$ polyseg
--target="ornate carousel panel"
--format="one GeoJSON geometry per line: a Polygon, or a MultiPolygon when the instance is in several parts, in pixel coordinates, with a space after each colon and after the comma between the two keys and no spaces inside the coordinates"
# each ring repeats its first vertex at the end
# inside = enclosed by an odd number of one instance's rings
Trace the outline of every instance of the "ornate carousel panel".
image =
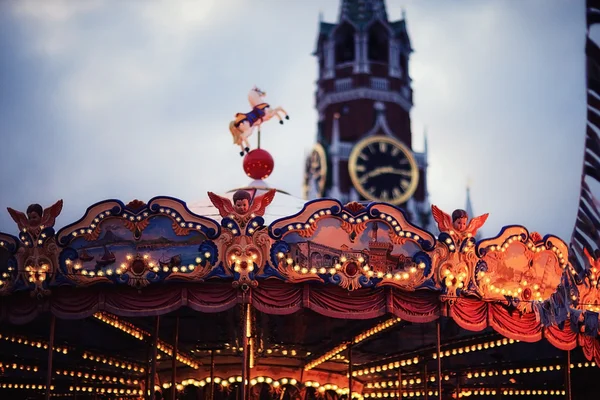
{"type": "Polygon", "coordinates": [[[175,280],[202,280],[210,271],[217,254],[215,244],[209,239],[217,237],[219,230],[218,224],[212,220],[192,214],[182,201],[166,197],[153,199],[147,205],[137,200],[126,205],[116,201],[105,201],[90,207],[81,220],[60,230],[57,235],[57,241],[63,249],[60,255],[60,270],[62,279],[57,282],[84,285],[99,283],[118,283],[141,287],[146,286],[152,282],[175,280]]]}
{"type": "Polygon", "coordinates": [[[387,204],[373,203],[367,206],[357,203],[351,203],[345,206],[335,200],[318,200],[306,204],[304,210],[294,216],[276,221],[269,227],[270,234],[276,241],[272,248],[273,260],[281,274],[293,282],[316,280],[334,283],[350,290],[377,285],[391,285],[407,290],[413,290],[426,287],[433,288],[431,262],[427,252],[433,249],[436,240],[433,235],[409,223],[401,210],[387,204]]]}

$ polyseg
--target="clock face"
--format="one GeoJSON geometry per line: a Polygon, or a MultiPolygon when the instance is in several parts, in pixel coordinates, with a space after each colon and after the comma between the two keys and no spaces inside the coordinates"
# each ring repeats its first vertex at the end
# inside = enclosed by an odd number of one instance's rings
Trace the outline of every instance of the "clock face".
{"type": "Polygon", "coordinates": [[[396,205],[406,202],[414,193],[417,187],[419,176],[417,164],[410,150],[397,140],[386,136],[371,136],[356,144],[350,155],[349,162],[349,171],[352,182],[357,191],[366,199],[373,201],[384,202],[396,205]]]}
{"type": "Polygon", "coordinates": [[[309,157],[307,158],[305,167],[304,190],[304,199],[310,199],[322,197],[324,193],[327,175],[327,163],[325,149],[321,144],[317,143],[313,148],[309,157]]]}

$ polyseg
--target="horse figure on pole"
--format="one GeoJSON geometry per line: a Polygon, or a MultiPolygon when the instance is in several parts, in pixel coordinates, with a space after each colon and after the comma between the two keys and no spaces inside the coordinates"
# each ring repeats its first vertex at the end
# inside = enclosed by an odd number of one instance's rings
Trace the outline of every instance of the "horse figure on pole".
{"type": "Polygon", "coordinates": [[[272,108],[269,104],[265,102],[266,93],[255,86],[248,92],[248,100],[252,109],[249,113],[237,113],[234,120],[229,123],[229,128],[233,138],[233,143],[240,146],[240,155],[242,156],[250,151],[250,146],[248,140],[256,128],[259,128],[262,123],[269,120],[273,117],[278,117],[280,124],[283,124],[282,114],[285,119],[290,120],[287,112],[281,107],[272,108]]]}

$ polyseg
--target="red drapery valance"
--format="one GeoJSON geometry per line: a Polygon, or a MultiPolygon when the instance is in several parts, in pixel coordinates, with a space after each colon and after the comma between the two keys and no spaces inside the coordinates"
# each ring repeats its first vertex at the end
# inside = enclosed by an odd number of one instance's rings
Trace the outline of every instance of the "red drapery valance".
{"type": "MultiPolygon", "coordinates": [[[[104,311],[120,316],[130,317],[153,316],[165,314],[185,306],[202,313],[212,313],[225,311],[243,302],[250,302],[258,311],[270,314],[287,315],[306,308],[328,317],[346,319],[371,319],[390,313],[407,321],[421,323],[436,320],[442,313],[442,303],[437,292],[427,291],[405,292],[389,287],[348,291],[336,286],[285,283],[277,280],[266,280],[245,294],[229,282],[206,282],[198,284],[151,286],[140,290],[128,287],[56,288],[49,297],[35,298],[26,293],[13,294],[10,298],[0,298],[0,319],[16,324],[22,324],[34,320],[40,313],[50,311],[60,319],[80,319],[92,316],[96,312],[104,311]]],[[[520,314],[516,311],[512,313],[500,304],[487,302],[472,298],[458,298],[448,306],[448,313],[462,328],[472,331],[480,331],[490,326],[505,337],[526,342],[534,342],[540,340],[543,334],[554,347],[564,350],[573,349],[579,344],[588,360],[593,360],[600,365],[600,339],[572,332],[568,320],[562,330],[553,325],[544,329],[533,313],[520,314]]]]}

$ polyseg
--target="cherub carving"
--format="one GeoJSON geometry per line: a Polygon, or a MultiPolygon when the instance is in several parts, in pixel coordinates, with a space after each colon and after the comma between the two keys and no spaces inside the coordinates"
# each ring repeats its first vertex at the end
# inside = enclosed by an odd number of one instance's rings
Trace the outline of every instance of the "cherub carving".
{"type": "Polygon", "coordinates": [[[53,205],[45,209],[44,210],[40,204],[32,204],[27,208],[26,213],[21,212],[8,207],[7,209],[12,218],[17,224],[18,227],[21,232],[28,232],[32,235],[32,240],[36,240],[41,232],[46,228],[50,228],[54,226],[56,218],[62,211],[63,204],[63,200],[59,200],[53,205]]]}
{"type": "Polygon", "coordinates": [[[483,226],[489,215],[488,213],[482,215],[474,218],[469,221],[469,217],[466,211],[460,209],[454,210],[451,217],[436,206],[432,204],[432,213],[440,231],[448,233],[457,243],[467,238],[475,236],[478,230],[483,226]]]}
{"type": "Polygon", "coordinates": [[[273,201],[276,191],[275,189],[271,189],[267,193],[255,197],[253,201],[250,193],[244,190],[239,190],[234,193],[233,199],[233,203],[228,198],[219,196],[212,192],[208,192],[209,197],[214,206],[218,209],[221,216],[231,218],[239,224],[240,229],[244,229],[247,223],[253,218],[257,216],[263,216],[268,205],[273,201]]]}
{"type": "Polygon", "coordinates": [[[53,231],[48,232],[47,229],[53,228],[56,218],[62,210],[64,201],[60,200],[44,210],[40,204],[33,204],[28,207],[25,214],[8,207],[9,213],[18,226],[21,232],[20,237],[25,245],[19,249],[16,256],[18,265],[18,277],[26,283],[35,286],[31,296],[41,293],[48,295],[49,291],[43,285],[48,278],[52,279],[58,265],[58,259],[59,249],[53,237],[53,231]]]}

